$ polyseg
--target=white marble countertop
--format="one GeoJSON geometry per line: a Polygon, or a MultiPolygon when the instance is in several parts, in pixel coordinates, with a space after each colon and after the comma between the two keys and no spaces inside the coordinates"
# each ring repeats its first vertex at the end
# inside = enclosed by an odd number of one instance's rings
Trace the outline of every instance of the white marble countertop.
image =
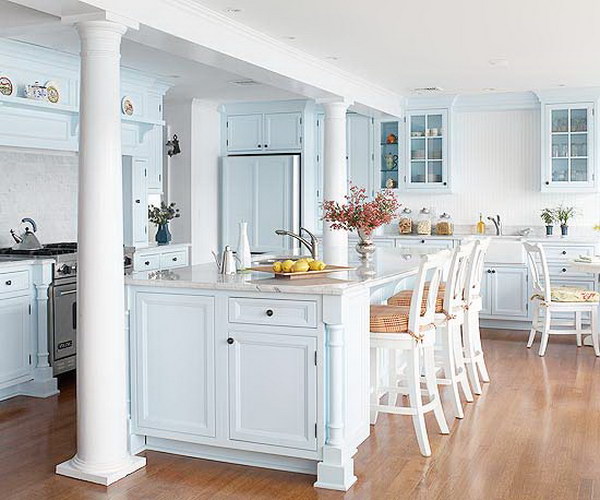
{"type": "Polygon", "coordinates": [[[127,286],[148,286],[216,290],[243,291],[273,293],[332,295],[341,295],[347,290],[358,286],[375,287],[411,276],[417,272],[421,256],[440,251],[436,249],[418,248],[409,249],[381,248],[377,251],[372,268],[374,275],[367,275],[359,268],[352,271],[339,272],[323,277],[289,280],[277,279],[268,273],[252,272],[233,275],[219,275],[214,264],[203,264],[162,271],[151,271],[135,272],[124,278],[127,286]]]}

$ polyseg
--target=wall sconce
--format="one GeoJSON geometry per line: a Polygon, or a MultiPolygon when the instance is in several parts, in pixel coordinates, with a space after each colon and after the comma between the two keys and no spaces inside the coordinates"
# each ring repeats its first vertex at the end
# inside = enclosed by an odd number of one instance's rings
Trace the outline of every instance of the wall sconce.
{"type": "Polygon", "coordinates": [[[166,144],[167,148],[167,153],[169,157],[176,155],[181,153],[178,137],[175,133],[170,141],[169,139],[166,144]]]}

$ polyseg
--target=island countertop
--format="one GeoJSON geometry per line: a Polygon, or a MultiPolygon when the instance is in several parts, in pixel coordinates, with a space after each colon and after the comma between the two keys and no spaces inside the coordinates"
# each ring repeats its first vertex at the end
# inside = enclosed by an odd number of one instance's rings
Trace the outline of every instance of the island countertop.
{"type": "Polygon", "coordinates": [[[239,273],[235,275],[218,275],[215,264],[202,264],[161,271],[145,271],[132,273],[125,278],[126,285],[237,291],[250,291],[272,293],[339,295],[356,286],[377,287],[416,274],[422,255],[436,253],[440,249],[424,248],[379,248],[371,267],[374,274],[368,274],[359,267],[351,271],[338,272],[313,278],[295,279],[277,279],[268,273],[257,272],[239,273]]]}

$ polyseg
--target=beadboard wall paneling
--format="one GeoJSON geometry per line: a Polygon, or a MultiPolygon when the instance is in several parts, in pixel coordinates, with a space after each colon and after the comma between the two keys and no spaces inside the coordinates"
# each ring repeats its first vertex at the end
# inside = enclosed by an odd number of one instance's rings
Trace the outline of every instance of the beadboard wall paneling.
{"type": "Polygon", "coordinates": [[[538,110],[517,110],[513,111],[458,112],[453,117],[452,168],[453,192],[448,194],[398,193],[402,203],[416,211],[423,207],[435,207],[438,214],[445,211],[451,214],[457,224],[475,224],[481,211],[484,216],[499,214],[506,225],[516,226],[523,225],[540,226],[539,212],[542,208],[555,206],[561,203],[573,205],[579,209],[580,215],[574,222],[574,226],[588,226],[598,223],[600,218],[600,196],[596,194],[560,194],[540,192],[540,118],[538,110]]]}
{"type": "Polygon", "coordinates": [[[18,231],[21,218],[30,216],[38,223],[38,237],[42,243],[61,241],[76,241],[77,223],[77,185],[78,157],[74,154],[35,152],[0,149],[0,247],[12,246],[14,242],[8,231],[12,228],[18,231]]]}

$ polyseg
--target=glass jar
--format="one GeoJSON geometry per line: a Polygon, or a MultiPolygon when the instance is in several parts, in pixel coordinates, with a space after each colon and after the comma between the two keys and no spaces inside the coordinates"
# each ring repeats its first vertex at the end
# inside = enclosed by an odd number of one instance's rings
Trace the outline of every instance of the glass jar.
{"type": "Polygon", "coordinates": [[[432,224],[430,212],[428,208],[422,208],[416,220],[416,234],[421,235],[431,235],[432,224]]]}
{"type": "Polygon", "coordinates": [[[398,228],[399,234],[404,235],[408,234],[412,234],[413,227],[413,223],[411,213],[413,212],[409,208],[405,208],[402,212],[399,219],[398,228]]]}
{"type": "Polygon", "coordinates": [[[444,213],[440,215],[440,216],[436,224],[436,234],[441,235],[453,235],[454,231],[454,225],[451,217],[448,213],[444,213]]]}

